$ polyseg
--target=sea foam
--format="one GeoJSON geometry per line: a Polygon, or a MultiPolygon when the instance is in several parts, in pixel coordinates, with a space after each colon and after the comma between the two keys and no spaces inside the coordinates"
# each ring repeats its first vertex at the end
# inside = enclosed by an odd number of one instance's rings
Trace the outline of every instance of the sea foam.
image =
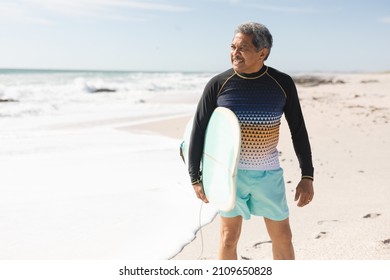
{"type": "Polygon", "coordinates": [[[11,98],[18,101],[0,103],[0,168],[2,175],[0,187],[0,237],[0,259],[166,259],[171,257],[193,238],[200,225],[211,222],[216,210],[207,204],[200,214],[200,202],[195,196],[191,187],[185,166],[180,158],[178,150],[180,140],[156,134],[141,134],[116,128],[166,116],[192,114],[196,105],[177,102],[159,103],[160,99],[184,95],[198,97],[211,74],[106,72],[22,72],[4,73],[0,72],[0,98],[11,98]],[[115,92],[90,93],[86,87],[115,89],[115,92]]]}

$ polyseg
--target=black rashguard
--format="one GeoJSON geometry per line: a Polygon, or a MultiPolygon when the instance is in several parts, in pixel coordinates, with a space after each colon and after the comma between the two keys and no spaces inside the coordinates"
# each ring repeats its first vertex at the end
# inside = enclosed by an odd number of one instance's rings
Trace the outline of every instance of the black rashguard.
{"type": "Polygon", "coordinates": [[[303,178],[305,177],[313,179],[313,168],[310,144],[295,85],[290,76],[268,66],[263,66],[259,72],[250,74],[240,74],[230,69],[212,78],[206,86],[197,108],[194,121],[189,150],[188,168],[192,183],[201,178],[200,165],[203,150],[205,133],[209,119],[216,107],[227,107],[235,113],[239,121],[242,133],[240,156],[238,168],[250,170],[273,170],[280,167],[277,148],[281,118],[284,113],[290,129],[295,152],[298,158],[303,178]]]}

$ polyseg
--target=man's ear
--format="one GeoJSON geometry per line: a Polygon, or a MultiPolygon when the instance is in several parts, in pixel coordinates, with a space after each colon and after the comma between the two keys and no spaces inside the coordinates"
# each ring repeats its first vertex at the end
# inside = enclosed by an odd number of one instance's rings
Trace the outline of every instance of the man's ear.
{"type": "Polygon", "coordinates": [[[263,60],[264,61],[267,57],[269,53],[269,49],[268,48],[264,48],[260,50],[260,60],[263,60]]]}

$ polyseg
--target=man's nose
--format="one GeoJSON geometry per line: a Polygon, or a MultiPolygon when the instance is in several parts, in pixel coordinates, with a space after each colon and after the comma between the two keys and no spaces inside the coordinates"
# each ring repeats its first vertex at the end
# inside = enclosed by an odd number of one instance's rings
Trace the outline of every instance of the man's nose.
{"type": "Polygon", "coordinates": [[[239,52],[238,48],[232,50],[232,55],[235,56],[238,54],[240,54],[240,50],[239,52]]]}

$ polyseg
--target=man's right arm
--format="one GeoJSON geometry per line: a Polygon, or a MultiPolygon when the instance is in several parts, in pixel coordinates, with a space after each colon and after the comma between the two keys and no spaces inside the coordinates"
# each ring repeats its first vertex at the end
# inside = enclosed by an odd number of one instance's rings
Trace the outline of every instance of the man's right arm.
{"type": "Polygon", "coordinates": [[[205,134],[208,123],[211,116],[214,110],[217,106],[217,94],[219,89],[219,85],[218,81],[216,77],[215,77],[209,81],[205,88],[202,96],[198,104],[196,112],[194,118],[189,149],[188,169],[192,184],[201,183],[201,175],[200,164],[202,156],[203,151],[205,134]]]}

